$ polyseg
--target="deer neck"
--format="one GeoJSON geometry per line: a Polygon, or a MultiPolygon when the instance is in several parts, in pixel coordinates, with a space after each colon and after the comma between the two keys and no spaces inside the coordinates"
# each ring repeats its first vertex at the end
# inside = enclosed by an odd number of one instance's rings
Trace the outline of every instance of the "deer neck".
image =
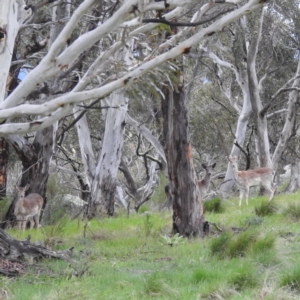
{"type": "Polygon", "coordinates": [[[206,173],[205,177],[204,177],[203,181],[206,187],[208,187],[208,186],[210,182],[211,174],[206,173]]]}
{"type": "Polygon", "coordinates": [[[238,173],[239,173],[237,164],[233,164],[235,165],[232,165],[232,172],[234,180],[237,181],[238,179],[238,173]]]}

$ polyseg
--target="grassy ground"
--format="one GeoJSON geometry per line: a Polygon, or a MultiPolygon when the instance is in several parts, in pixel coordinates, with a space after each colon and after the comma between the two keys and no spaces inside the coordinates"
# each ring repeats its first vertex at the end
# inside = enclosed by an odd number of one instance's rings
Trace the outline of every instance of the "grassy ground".
{"type": "MultiPolygon", "coordinates": [[[[74,265],[58,260],[29,262],[23,276],[14,279],[0,278],[0,299],[35,300],[70,299],[74,300],[95,299],[228,299],[238,300],[253,299],[300,299],[300,229],[299,225],[300,215],[299,194],[276,196],[269,207],[265,202],[265,197],[250,198],[248,207],[243,203],[242,208],[237,207],[238,199],[227,200],[221,203],[222,208],[212,212],[206,211],[206,219],[217,224],[225,231],[221,234],[215,230],[212,235],[201,240],[197,239],[188,240],[177,237],[167,237],[171,230],[171,212],[132,215],[128,217],[120,215],[116,218],[109,218],[90,222],[84,235],[84,224],[77,221],[67,222],[61,221],[55,226],[41,228],[30,233],[33,241],[43,241],[55,249],[64,249],[75,246],[74,255],[78,262],[74,265]]],[[[29,234],[10,230],[9,234],[19,239],[23,239],[29,234]]]]}

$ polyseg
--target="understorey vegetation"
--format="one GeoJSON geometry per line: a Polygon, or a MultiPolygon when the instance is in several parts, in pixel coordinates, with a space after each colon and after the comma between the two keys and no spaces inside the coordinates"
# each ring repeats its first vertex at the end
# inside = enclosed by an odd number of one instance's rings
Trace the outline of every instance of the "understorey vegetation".
{"type": "Polygon", "coordinates": [[[13,228],[7,231],[15,239],[25,241],[29,233],[33,244],[58,253],[72,248],[69,260],[25,257],[17,262],[9,262],[3,259],[0,265],[1,270],[7,270],[7,275],[0,278],[0,292],[3,299],[133,299],[292,299],[299,299],[300,285],[300,268],[294,263],[300,260],[299,247],[300,238],[299,219],[291,213],[296,210],[299,193],[277,195],[270,204],[277,209],[266,210],[265,197],[250,198],[249,206],[238,207],[238,198],[232,198],[222,201],[222,212],[208,209],[205,214],[207,221],[217,225],[220,230],[213,226],[209,235],[202,239],[187,239],[178,235],[172,235],[171,211],[150,207],[148,211],[142,210],[138,213],[128,215],[125,210],[119,209],[115,218],[94,219],[88,222],[77,219],[67,222],[60,221],[56,224],[44,226],[39,230],[20,232],[13,228]]]}

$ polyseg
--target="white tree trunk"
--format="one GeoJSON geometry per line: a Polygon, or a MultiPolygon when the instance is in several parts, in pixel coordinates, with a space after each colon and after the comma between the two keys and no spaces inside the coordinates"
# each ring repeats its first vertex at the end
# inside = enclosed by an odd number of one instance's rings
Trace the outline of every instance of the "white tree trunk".
{"type": "Polygon", "coordinates": [[[31,13],[31,9],[25,10],[26,6],[24,0],[1,0],[0,19],[0,31],[4,34],[4,38],[0,42],[0,67],[0,103],[4,100],[6,96],[6,89],[8,76],[16,37],[18,33],[20,27],[23,22],[31,13]]]}
{"type": "Polygon", "coordinates": [[[126,122],[127,104],[128,99],[126,99],[122,91],[111,93],[109,101],[111,107],[108,110],[106,118],[105,131],[103,141],[103,145],[96,168],[95,177],[92,184],[90,205],[89,210],[89,215],[94,213],[95,206],[102,205],[110,216],[114,214],[114,203],[116,188],[116,177],[121,158],[124,136],[124,131],[126,122]]]}
{"type": "Polygon", "coordinates": [[[272,167],[272,162],[270,152],[270,148],[268,135],[267,118],[266,114],[261,114],[263,107],[260,96],[260,92],[256,69],[256,58],[258,49],[258,45],[261,38],[262,27],[263,21],[263,9],[261,9],[261,14],[259,22],[255,27],[257,29],[253,32],[258,32],[255,34],[253,34],[252,39],[247,58],[248,66],[247,64],[247,69],[249,81],[249,89],[251,102],[256,124],[257,134],[257,141],[259,160],[259,165],[262,167],[272,167]]]}
{"type": "MultiPolygon", "coordinates": [[[[298,108],[298,103],[297,105],[299,95],[299,91],[295,90],[292,90],[289,94],[289,98],[287,115],[286,117],[284,126],[272,158],[273,166],[274,170],[276,171],[278,167],[278,164],[283,152],[285,149],[288,141],[291,136],[298,108]]],[[[300,87],[300,78],[296,78],[292,86],[294,88],[300,87]]],[[[299,55],[298,61],[298,65],[296,73],[296,77],[300,75],[300,57],[299,55]]]]}

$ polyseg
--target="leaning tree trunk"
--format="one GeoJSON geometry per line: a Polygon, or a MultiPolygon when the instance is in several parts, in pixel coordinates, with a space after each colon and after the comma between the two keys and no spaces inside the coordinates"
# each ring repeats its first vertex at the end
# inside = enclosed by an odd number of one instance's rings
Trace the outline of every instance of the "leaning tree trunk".
{"type": "Polygon", "coordinates": [[[165,93],[165,99],[162,100],[163,124],[163,133],[164,147],[168,164],[169,186],[169,192],[172,198],[173,204],[173,234],[178,233],[186,237],[202,235],[202,225],[204,218],[203,209],[201,201],[200,192],[196,184],[197,179],[194,169],[192,157],[187,105],[183,86],[178,86],[178,92],[169,88],[165,93]]]}

